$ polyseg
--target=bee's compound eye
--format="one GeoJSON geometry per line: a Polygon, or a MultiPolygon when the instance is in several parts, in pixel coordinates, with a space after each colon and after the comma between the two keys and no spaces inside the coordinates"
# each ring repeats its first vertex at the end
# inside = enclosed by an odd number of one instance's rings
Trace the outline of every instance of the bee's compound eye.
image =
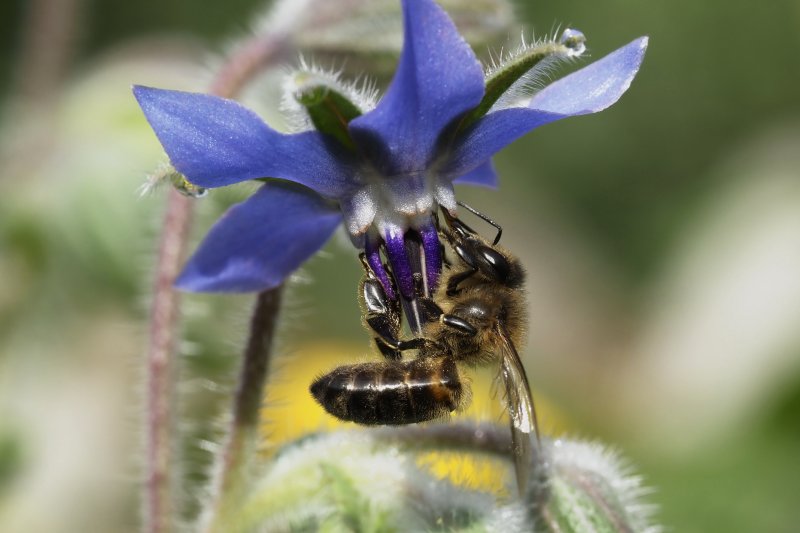
{"type": "Polygon", "coordinates": [[[510,271],[510,266],[508,260],[501,254],[492,248],[485,246],[481,246],[479,250],[482,264],[481,271],[486,275],[500,282],[504,281],[508,278],[510,271]]]}

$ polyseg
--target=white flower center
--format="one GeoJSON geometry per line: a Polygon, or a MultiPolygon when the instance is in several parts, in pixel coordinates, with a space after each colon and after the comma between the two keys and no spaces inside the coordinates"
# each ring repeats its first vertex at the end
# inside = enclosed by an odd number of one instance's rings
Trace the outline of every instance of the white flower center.
{"type": "Polygon", "coordinates": [[[374,224],[380,233],[384,234],[391,229],[404,231],[411,228],[418,228],[430,223],[430,218],[434,210],[440,205],[451,210],[455,209],[456,203],[452,185],[448,180],[443,180],[430,170],[419,171],[390,176],[384,176],[370,169],[364,171],[358,178],[365,185],[349,198],[342,200],[342,209],[348,231],[353,239],[360,237],[374,224]]]}

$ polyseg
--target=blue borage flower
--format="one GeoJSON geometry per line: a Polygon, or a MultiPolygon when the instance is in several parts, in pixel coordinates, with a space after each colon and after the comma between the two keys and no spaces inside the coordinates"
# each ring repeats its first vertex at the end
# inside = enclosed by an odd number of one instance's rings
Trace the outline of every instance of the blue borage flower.
{"type": "MultiPolygon", "coordinates": [[[[441,271],[441,248],[433,218],[438,207],[456,213],[453,183],[495,187],[498,180],[489,159],[504,146],[537,127],[567,117],[597,112],[613,104],[627,90],[643,59],[648,38],[642,37],[531,95],[524,85],[530,83],[517,66],[529,70],[524,57],[505,73],[501,64],[484,75],[481,65],[446,13],[431,0],[402,0],[405,41],[396,73],[383,99],[366,109],[351,108],[336,136],[313,129],[292,134],[279,133],[237,102],[207,95],[135,86],[134,94],[175,168],[200,187],[220,187],[246,180],[270,178],[251,198],[229,210],[213,227],[178,279],[177,287],[193,291],[245,292],[266,290],[277,285],[324,244],[342,221],[392,299],[396,296],[380,254],[386,255],[402,298],[413,301],[416,293],[413,271],[422,271],[426,293],[434,288],[441,271]]],[[[584,49],[582,33],[568,29],[541,54],[550,58],[578,56],[584,49]]]]}

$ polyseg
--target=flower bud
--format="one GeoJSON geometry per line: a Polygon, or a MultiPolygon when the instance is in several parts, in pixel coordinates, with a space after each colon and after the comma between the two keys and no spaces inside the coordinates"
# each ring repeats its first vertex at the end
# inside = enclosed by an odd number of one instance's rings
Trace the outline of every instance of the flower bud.
{"type": "Polygon", "coordinates": [[[622,532],[637,532],[656,533],[662,529],[652,524],[650,519],[656,507],[642,503],[642,498],[650,492],[643,484],[640,477],[632,473],[631,467],[616,453],[596,443],[557,439],[552,441],[543,441],[541,460],[534,467],[534,481],[528,495],[531,513],[537,526],[536,531],[566,533],[591,531],[615,533],[622,532]]]}
{"type": "Polygon", "coordinates": [[[456,424],[374,431],[360,430],[313,435],[291,443],[279,451],[258,481],[241,513],[241,530],[290,530],[294,529],[375,531],[390,530],[422,530],[584,533],[588,531],[655,533],[661,529],[650,524],[651,506],[643,505],[640,500],[647,491],[618,455],[598,445],[568,440],[543,440],[532,466],[532,482],[525,498],[509,500],[509,494],[516,494],[504,430],[498,427],[456,424]],[[436,465],[421,459],[433,451],[447,456],[457,453],[468,459],[464,464],[501,457],[509,459],[508,468],[499,462],[491,462],[495,471],[506,472],[509,489],[494,491],[474,484],[457,475],[442,477],[434,473],[436,465]]]}

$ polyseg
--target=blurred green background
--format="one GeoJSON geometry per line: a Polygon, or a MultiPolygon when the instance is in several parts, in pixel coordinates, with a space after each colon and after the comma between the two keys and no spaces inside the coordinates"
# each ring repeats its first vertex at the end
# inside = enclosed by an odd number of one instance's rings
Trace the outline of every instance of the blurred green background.
{"type": "MultiPolygon", "coordinates": [[[[661,522],[674,532],[797,532],[800,517],[800,265],[800,1],[786,0],[758,3],[734,0],[652,2],[563,0],[559,2],[517,2],[518,23],[543,35],[562,23],[585,32],[594,59],[645,33],[652,38],[644,65],[630,91],[610,111],[549,125],[517,142],[495,159],[503,183],[497,193],[464,189],[460,197],[504,224],[504,242],[528,267],[531,320],[525,363],[544,409],[544,427],[611,443],[625,453],[654,488],[661,522]]],[[[17,0],[0,4],[0,531],[136,531],[137,481],[140,464],[142,367],[151,274],[166,187],[141,197],[139,187],[164,156],[130,95],[131,83],[203,91],[218,56],[249,29],[263,2],[236,0],[220,3],[95,0],[17,0]]],[[[186,301],[179,387],[187,514],[205,475],[217,415],[225,409],[250,306],[249,297],[193,296],[186,301]]],[[[311,374],[323,372],[302,357],[309,343],[343,346],[359,359],[369,354],[355,295],[360,268],[346,238],[338,236],[292,282],[284,320],[282,372],[300,364],[311,374]]],[[[244,98],[276,125],[279,68],[259,81],[244,98]]],[[[195,238],[243,191],[222,191],[198,202],[195,238]]],[[[516,45],[518,30],[506,30],[516,45]]]]}

